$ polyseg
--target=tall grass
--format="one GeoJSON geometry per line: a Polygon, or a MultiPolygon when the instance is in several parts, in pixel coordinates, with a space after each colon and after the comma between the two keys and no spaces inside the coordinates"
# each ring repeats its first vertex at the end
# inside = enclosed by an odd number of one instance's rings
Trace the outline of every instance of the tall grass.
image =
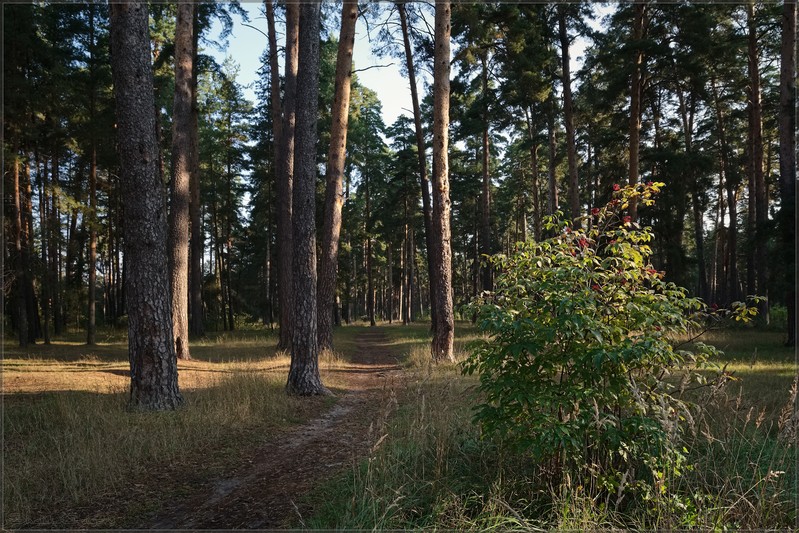
{"type": "Polygon", "coordinates": [[[376,432],[371,456],[349,472],[327,483],[312,497],[318,513],[304,524],[315,528],[362,529],[555,530],[714,528],[790,528],[796,524],[797,478],[797,440],[779,439],[779,429],[794,411],[796,396],[791,393],[791,376],[770,372],[782,362],[781,352],[775,355],[766,336],[742,341],[744,352],[757,346],[764,357],[749,367],[742,354],[733,354],[728,361],[750,371],[726,389],[704,398],[708,413],[685,438],[685,462],[665,473],[653,492],[633,487],[634,473],[620,492],[609,491],[604,498],[591,497],[583,485],[586,472],[575,472],[559,485],[551,484],[547,465],[535,465],[523,454],[505,449],[501,443],[484,438],[471,421],[471,407],[477,401],[476,378],[461,376],[456,366],[432,367],[425,362],[429,359],[425,342],[406,343],[412,387],[399,400],[399,407],[388,425],[376,432]],[[771,378],[770,382],[747,378],[759,373],[771,378]]]}

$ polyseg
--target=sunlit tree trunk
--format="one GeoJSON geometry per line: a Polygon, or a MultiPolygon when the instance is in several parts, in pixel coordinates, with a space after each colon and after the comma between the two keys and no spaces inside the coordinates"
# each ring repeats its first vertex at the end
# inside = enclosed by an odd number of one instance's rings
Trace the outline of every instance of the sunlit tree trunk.
{"type": "Polygon", "coordinates": [[[336,66],[333,108],[327,166],[326,184],[318,292],[318,336],[320,349],[333,349],[333,313],[337,275],[339,243],[344,199],[343,192],[343,178],[346,149],[351,82],[352,58],[358,9],[357,0],[345,0],[342,9],[342,17],[336,66]]]}
{"type": "Polygon", "coordinates": [[[193,76],[194,71],[193,60],[194,3],[180,3],[178,8],[175,38],[175,89],[172,122],[172,160],[171,203],[169,215],[169,260],[172,301],[172,315],[176,355],[178,359],[190,360],[188,302],[190,217],[189,212],[193,146],[191,141],[193,76]]]}
{"type": "Polygon", "coordinates": [[[435,297],[437,305],[436,325],[431,346],[432,356],[435,362],[454,361],[453,345],[454,337],[454,319],[452,285],[452,266],[450,216],[451,211],[448,157],[450,74],[450,63],[451,5],[449,0],[437,0],[435,6],[435,30],[433,84],[433,194],[432,231],[436,233],[437,248],[436,269],[436,292],[435,297]]]}
{"type": "Polygon", "coordinates": [[[12,257],[15,269],[14,292],[14,299],[16,306],[15,324],[18,336],[19,347],[26,347],[28,343],[28,324],[24,290],[25,267],[23,259],[22,248],[23,223],[20,192],[19,159],[18,151],[15,146],[12,156],[12,182],[11,187],[13,211],[13,228],[14,248],[12,257]]]}

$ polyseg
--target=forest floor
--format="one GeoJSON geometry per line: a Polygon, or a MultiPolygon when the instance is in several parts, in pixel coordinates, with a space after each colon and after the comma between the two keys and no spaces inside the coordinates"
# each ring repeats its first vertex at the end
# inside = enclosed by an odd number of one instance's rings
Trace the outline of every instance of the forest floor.
{"type": "MultiPolygon", "coordinates": [[[[336,396],[300,398],[284,394],[290,357],[275,350],[275,332],[255,326],[231,332],[217,332],[191,343],[192,361],[179,361],[179,378],[185,406],[170,413],[135,413],[125,409],[129,379],[125,332],[106,330],[97,346],[86,347],[79,332],[67,333],[49,345],[38,344],[21,350],[6,338],[0,363],[4,471],[2,481],[3,505],[0,529],[272,529],[292,527],[327,529],[476,529],[509,527],[518,516],[539,518],[542,494],[510,456],[503,467],[491,442],[483,440],[472,421],[477,377],[462,375],[458,365],[429,366],[429,325],[422,322],[409,326],[382,324],[377,328],[359,324],[335,329],[336,352],[320,354],[322,381],[336,396]],[[490,522],[473,522],[478,514],[490,522]]],[[[710,413],[727,435],[718,454],[704,445],[691,446],[690,462],[714,465],[706,481],[704,467],[682,480],[683,486],[727,503],[705,510],[710,524],[722,508],[721,524],[740,511],[744,524],[794,524],[788,509],[795,509],[795,446],[785,448],[771,428],[781,419],[797,368],[793,350],[781,347],[781,333],[733,329],[709,334],[707,341],[726,352],[719,361],[735,378],[710,413]],[[754,492],[763,490],[760,507],[747,508],[754,492]]],[[[464,322],[457,324],[456,354],[461,361],[480,333],[464,322]]],[[[602,529],[600,517],[588,513],[585,524],[550,516],[548,522],[569,529],[602,529]]]]}
{"type": "Polygon", "coordinates": [[[335,369],[340,385],[344,390],[333,407],[319,417],[276,434],[234,471],[196,487],[196,491],[157,513],[144,527],[156,529],[268,529],[285,527],[295,524],[304,525],[303,517],[311,511],[304,496],[316,486],[346,468],[350,468],[368,454],[380,436],[376,434],[396,404],[396,391],[402,384],[403,376],[395,354],[390,348],[388,337],[379,328],[360,331],[355,338],[355,351],[347,357],[348,363],[335,369]]]}

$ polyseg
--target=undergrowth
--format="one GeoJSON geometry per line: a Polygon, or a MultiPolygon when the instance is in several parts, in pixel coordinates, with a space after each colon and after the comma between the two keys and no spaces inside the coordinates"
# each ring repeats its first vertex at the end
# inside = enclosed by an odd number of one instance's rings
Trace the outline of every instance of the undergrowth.
{"type": "MultiPolygon", "coordinates": [[[[374,431],[371,456],[310,495],[316,514],[303,522],[304,527],[346,529],[442,529],[502,531],[701,528],[708,529],[749,529],[790,528],[796,524],[797,478],[797,442],[779,438],[781,420],[794,411],[795,396],[791,395],[791,377],[781,376],[767,385],[756,381],[750,385],[745,374],[740,380],[701,398],[708,414],[696,423],[697,431],[683,437],[685,460],[678,471],[665,471],[656,491],[621,491],[599,498],[591,496],[579,476],[568,477],[565,483],[553,484],[549,465],[537,464],[528,456],[504,447],[498,441],[485,437],[472,422],[472,406],[478,401],[477,378],[461,375],[457,367],[432,367],[417,365],[409,370],[414,376],[389,421],[374,431]],[[777,389],[782,399],[779,405],[764,407],[748,401],[767,390],[777,389]]],[[[412,344],[409,360],[423,360],[424,346],[412,344]]],[[[757,332],[746,332],[750,338],[766,338],[757,332]]]]}

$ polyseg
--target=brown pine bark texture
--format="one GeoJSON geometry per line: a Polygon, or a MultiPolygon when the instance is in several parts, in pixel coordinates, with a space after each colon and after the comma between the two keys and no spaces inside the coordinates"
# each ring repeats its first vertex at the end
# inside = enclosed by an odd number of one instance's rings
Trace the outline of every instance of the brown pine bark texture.
{"type": "Polygon", "coordinates": [[[350,99],[352,59],[358,8],[357,2],[353,0],[345,0],[342,9],[342,18],[336,64],[334,97],[330,141],[327,164],[324,212],[318,291],[318,333],[319,349],[333,349],[333,327],[339,244],[344,199],[343,190],[343,178],[346,150],[349,104],[350,99]]]}
{"type": "Polygon", "coordinates": [[[278,296],[280,316],[278,350],[290,350],[293,337],[293,284],[292,280],[293,258],[292,228],[295,137],[298,59],[299,17],[299,4],[290,1],[286,7],[286,42],[285,89],[283,107],[283,120],[281,130],[281,143],[279,147],[277,194],[279,202],[277,229],[278,233],[278,296]]]}
{"type": "Polygon", "coordinates": [[[175,41],[175,90],[173,112],[171,209],[169,215],[169,265],[172,299],[172,314],[174,333],[175,349],[177,358],[186,360],[190,359],[188,300],[190,219],[189,214],[193,146],[190,137],[192,123],[193,61],[194,57],[193,46],[193,12],[195,7],[194,3],[180,3],[178,7],[175,41]]]}
{"type": "MultiPolygon", "coordinates": [[[[634,58],[634,68],[631,78],[631,91],[629,129],[630,144],[629,151],[629,166],[628,185],[635,186],[639,180],[639,155],[640,147],[642,74],[643,52],[640,48],[636,48],[634,58]]],[[[645,2],[635,2],[635,10],[633,32],[633,42],[638,43],[644,36],[645,2]]],[[[637,221],[637,200],[634,196],[630,201],[629,213],[632,220],[637,221]]]]}
{"type": "Polygon", "coordinates": [[[193,58],[192,62],[193,70],[192,78],[190,141],[192,148],[190,155],[190,197],[189,214],[191,227],[190,234],[190,282],[189,286],[190,300],[190,333],[200,336],[205,334],[202,294],[203,277],[202,268],[202,261],[204,250],[204,235],[202,229],[200,198],[198,130],[199,122],[199,109],[197,99],[197,64],[199,33],[199,19],[198,10],[194,8],[193,17],[192,46],[193,58]]]}
{"type": "Polygon", "coordinates": [[[448,157],[449,109],[450,83],[450,63],[451,5],[449,0],[437,0],[435,7],[435,34],[433,96],[433,193],[432,231],[437,234],[437,254],[435,268],[437,313],[433,339],[431,345],[432,358],[435,362],[454,361],[453,347],[454,335],[454,315],[453,310],[451,236],[450,222],[451,206],[449,191],[448,157]]]}
{"type": "Polygon", "coordinates": [[[175,409],[182,401],[178,386],[170,303],[170,286],[167,268],[167,227],[165,198],[158,167],[158,147],[156,143],[153,83],[148,25],[147,2],[130,2],[111,5],[112,72],[116,98],[118,133],[118,146],[121,168],[121,191],[124,208],[126,293],[129,322],[129,354],[131,370],[130,408],[145,410],[175,409]]]}
{"type": "Polygon", "coordinates": [[[300,396],[330,394],[322,384],[318,364],[317,319],[317,295],[315,202],[317,123],[319,80],[318,70],[320,47],[319,34],[321,11],[320,1],[300,4],[299,48],[298,53],[297,100],[303,104],[297,106],[295,136],[292,232],[293,246],[293,304],[294,318],[290,368],[286,388],[288,393],[300,396]]]}

